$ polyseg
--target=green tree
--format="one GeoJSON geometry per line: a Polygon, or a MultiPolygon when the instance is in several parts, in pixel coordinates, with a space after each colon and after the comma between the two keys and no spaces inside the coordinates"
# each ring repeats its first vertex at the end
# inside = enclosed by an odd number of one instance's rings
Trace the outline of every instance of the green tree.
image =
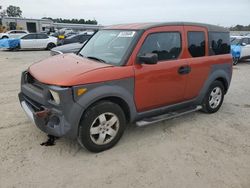
{"type": "Polygon", "coordinates": [[[57,23],[68,23],[83,24],[90,24],[97,25],[98,22],[94,19],[92,20],[76,19],[75,18],[71,19],[67,19],[57,18],[54,19],[50,17],[44,17],[41,19],[49,19],[57,23]]]}
{"type": "Polygon", "coordinates": [[[9,6],[8,6],[6,10],[7,14],[7,16],[12,17],[21,17],[22,16],[22,12],[20,8],[21,7],[11,5],[9,6]]]}

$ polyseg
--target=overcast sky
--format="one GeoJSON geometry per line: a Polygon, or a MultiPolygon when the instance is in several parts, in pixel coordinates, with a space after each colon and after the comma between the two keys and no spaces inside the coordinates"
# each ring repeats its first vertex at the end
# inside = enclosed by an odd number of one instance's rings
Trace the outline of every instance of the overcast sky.
{"type": "Polygon", "coordinates": [[[96,19],[100,25],[108,25],[121,23],[144,22],[179,21],[183,21],[202,22],[225,26],[230,26],[238,24],[246,25],[250,25],[250,0],[171,0],[0,0],[0,4],[5,8],[9,5],[19,6],[23,12],[23,16],[29,18],[40,18],[45,17],[60,18],[71,18],[96,19]]]}

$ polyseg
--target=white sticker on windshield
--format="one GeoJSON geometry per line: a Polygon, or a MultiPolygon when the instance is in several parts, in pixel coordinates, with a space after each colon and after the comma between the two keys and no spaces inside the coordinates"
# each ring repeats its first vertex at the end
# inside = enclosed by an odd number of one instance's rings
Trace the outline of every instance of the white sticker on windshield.
{"type": "Polygon", "coordinates": [[[122,31],[124,32],[120,32],[118,36],[119,37],[133,37],[135,33],[135,31],[122,31]]]}

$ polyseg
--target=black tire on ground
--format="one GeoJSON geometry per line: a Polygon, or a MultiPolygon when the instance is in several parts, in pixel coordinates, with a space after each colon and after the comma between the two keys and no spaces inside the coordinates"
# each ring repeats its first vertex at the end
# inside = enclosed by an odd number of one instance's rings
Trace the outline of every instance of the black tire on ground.
{"type": "Polygon", "coordinates": [[[17,51],[20,50],[20,43],[18,46],[13,49],[13,51],[17,51]]]}
{"type": "Polygon", "coordinates": [[[217,112],[220,108],[222,104],[224,99],[225,89],[223,83],[220,81],[215,80],[210,86],[203,101],[202,107],[203,105],[202,111],[206,113],[213,113],[217,112]],[[216,95],[218,97],[213,98],[213,94],[214,96],[216,95]],[[220,95],[217,95],[216,94],[216,93],[220,93],[220,95]],[[215,103],[212,102],[215,101],[215,103]],[[215,105],[216,104],[218,105],[215,105]]]}
{"type": "Polygon", "coordinates": [[[233,65],[237,65],[239,62],[239,58],[234,57],[233,60],[233,65]]]}
{"type": "Polygon", "coordinates": [[[119,105],[109,101],[100,101],[88,108],[84,114],[79,125],[78,138],[78,142],[87,149],[92,152],[100,152],[112,148],[121,138],[126,127],[126,119],[123,111],[119,105]],[[99,141],[102,134],[105,139],[102,144],[94,143],[99,141]],[[107,132],[111,131],[111,129],[116,132],[112,138],[107,132]],[[99,132],[95,134],[91,134],[91,130],[96,130],[99,132]],[[111,123],[113,117],[119,120],[114,122],[116,123],[111,123]],[[105,118],[106,122],[102,120],[103,113],[105,118]],[[106,132],[102,129],[106,127],[106,132]],[[112,115],[109,117],[110,113],[112,115]],[[107,128],[109,126],[110,129],[107,128]]]}
{"type": "Polygon", "coordinates": [[[51,50],[53,48],[57,46],[53,43],[49,43],[46,48],[47,50],[51,50]]]}

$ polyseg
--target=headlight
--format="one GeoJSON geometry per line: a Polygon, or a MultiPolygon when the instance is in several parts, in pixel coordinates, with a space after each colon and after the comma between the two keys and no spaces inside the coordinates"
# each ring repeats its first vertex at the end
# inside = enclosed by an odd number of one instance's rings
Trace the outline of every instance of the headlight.
{"type": "Polygon", "coordinates": [[[49,90],[52,96],[52,102],[53,100],[56,104],[60,104],[60,98],[58,93],[52,90],[49,90]]]}

